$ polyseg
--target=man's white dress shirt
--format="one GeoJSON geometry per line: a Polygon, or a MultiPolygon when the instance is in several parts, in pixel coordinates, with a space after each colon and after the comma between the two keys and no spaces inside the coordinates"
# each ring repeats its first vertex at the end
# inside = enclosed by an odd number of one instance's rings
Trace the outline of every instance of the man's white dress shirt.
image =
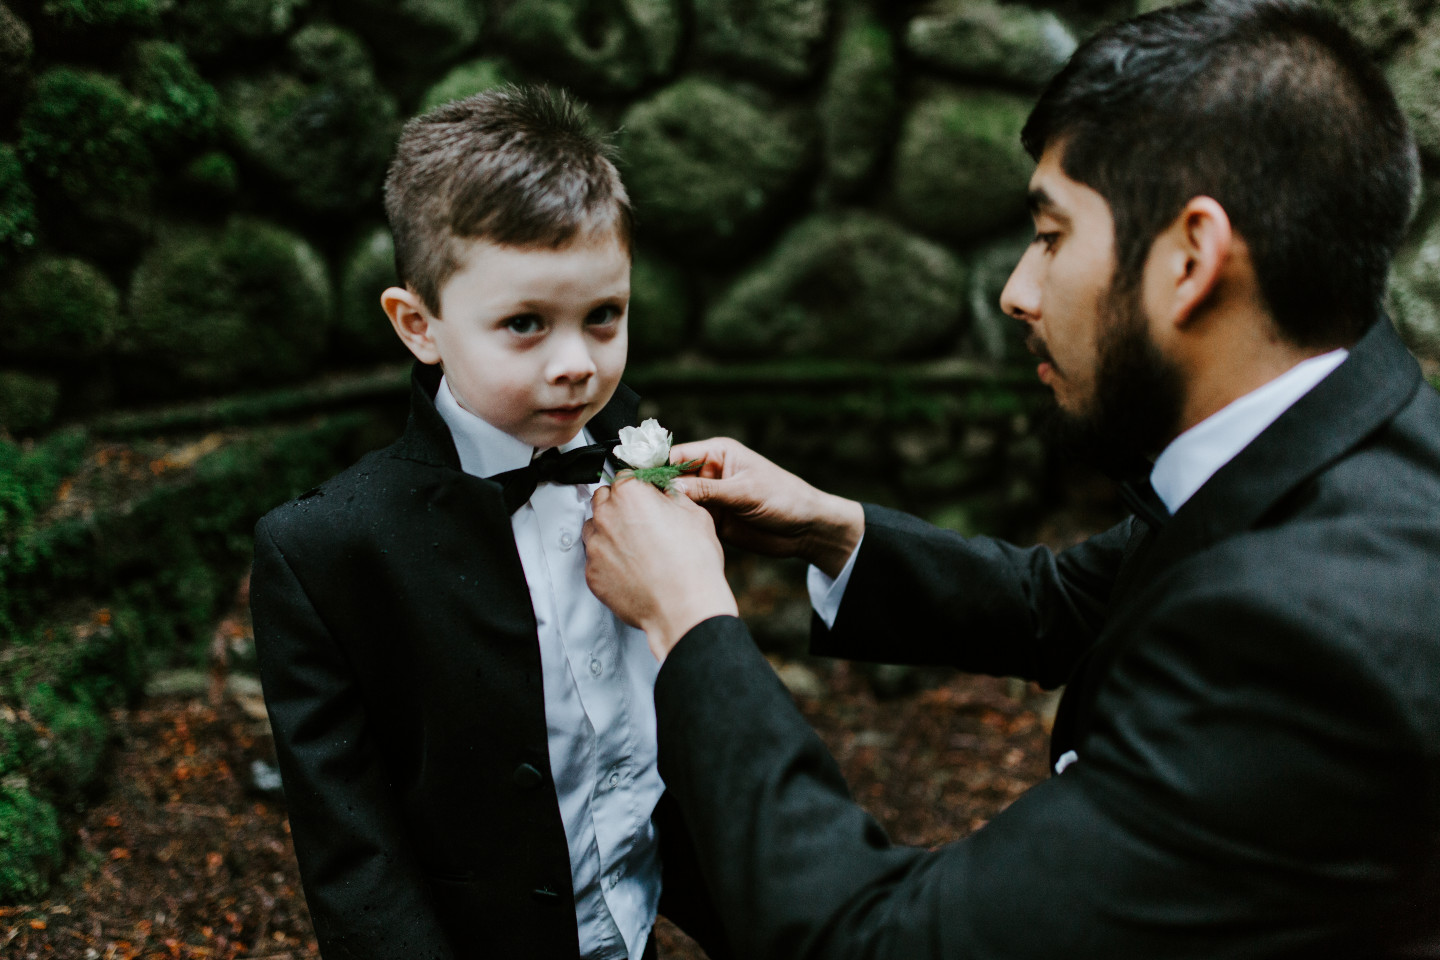
{"type": "MultiPolygon", "coordinates": [[[[595,597],[586,584],[581,527],[591,514],[591,496],[599,484],[575,485],[540,483],[530,500],[512,515],[512,528],[535,613],[541,657],[550,764],[569,847],[581,956],[590,960],[639,958],[654,921],[660,892],[659,844],[650,818],[664,787],[658,773],[653,687],[659,668],[642,632],[623,624],[595,597]]],[[[443,378],[436,397],[436,408],[451,430],[464,472],[483,478],[525,466],[538,451],[460,407],[443,378]]],[[[559,449],[564,451],[593,442],[584,430],[559,449]]]]}
{"type": "MultiPolygon", "coordinates": [[[[1180,435],[1167,446],[1154,463],[1150,479],[1154,489],[1172,515],[1217,472],[1302,397],[1338,367],[1349,354],[1346,349],[1340,349],[1302,361],[1283,374],[1238,399],[1180,435]]],[[[813,565],[807,573],[807,584],[814,609],[828,627],[833,627],[859,549],[858,545],[839,574],[833,580],[813,565]]]]}

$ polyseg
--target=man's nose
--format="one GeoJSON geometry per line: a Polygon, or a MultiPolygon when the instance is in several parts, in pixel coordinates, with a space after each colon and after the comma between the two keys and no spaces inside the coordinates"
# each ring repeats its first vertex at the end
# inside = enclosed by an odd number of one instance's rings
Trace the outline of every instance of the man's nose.
{"type": "Polygon", "coordinates": [[[1039,317],[1040,307],[1040,286],[1031,260],[1035,247],[1028,248],[1012,272],[1000,296],[1000,306],[1007,315],[1026,323],[1034,322],[1039,317]]]}

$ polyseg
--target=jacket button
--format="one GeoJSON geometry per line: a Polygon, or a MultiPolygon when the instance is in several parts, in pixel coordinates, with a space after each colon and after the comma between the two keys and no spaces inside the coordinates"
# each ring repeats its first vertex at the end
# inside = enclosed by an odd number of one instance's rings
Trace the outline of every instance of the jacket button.
{"type": "Polygon", "coordinates": [[[513,780],[520,788],[532,789],[538,786],[543,782],[544,776],[536,767],[528,763],[522,763],[515,770],[513,774],[513,780]]]}

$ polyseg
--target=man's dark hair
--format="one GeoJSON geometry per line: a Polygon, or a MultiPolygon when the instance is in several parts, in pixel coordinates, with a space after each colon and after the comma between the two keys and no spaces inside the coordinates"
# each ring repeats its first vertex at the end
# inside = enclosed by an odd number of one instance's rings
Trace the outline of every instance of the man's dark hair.
{"type": "Polygon", "coordinates": [[[1282,336],[1302,348],[1351,345],[1380,314],[1389,264],[1409,221],[1418,182],[1418,156],[1405,119],[1380,70],[1332,14],[1295,0],[1198,0],[1116,24],[1086,41],[1046,89],[1021,134],[1025,147],[1037,161],[1048,145],[1059,146],[1065,175],[1098,191],[1110,205],[1115,224],[1118,286],[1137,283],[1152,242],[1194,196],[1209,196],[1222,205],[1251,252],[1261,289],[1282,336]]]}
{"type": "Polygon", "coordinates": [[[466,240],[481,239],[508,246],[556,248],[591,232],[611,230],[628,249],[632,234],[632,214],[628,197],[604,140],[593,132],[581,108],[566,93],[537,86],[509,86],[449,102],[405,123],[384,185],[385,208],[394,239],[397,276],[438,316],[440,290],[460,266],[466,240]]]}

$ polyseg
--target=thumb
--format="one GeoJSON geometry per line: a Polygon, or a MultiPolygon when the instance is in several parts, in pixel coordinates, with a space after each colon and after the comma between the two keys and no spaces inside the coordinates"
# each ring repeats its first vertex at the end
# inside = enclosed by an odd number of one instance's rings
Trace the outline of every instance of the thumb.
{"type": "Polygon", "coordinates": [[[686,496],[692,502],[702,505],[726,505],[730,499],[726,488],[728,481],[694,476],[684,476],[671,481],[670,488],[686,496]]]}

